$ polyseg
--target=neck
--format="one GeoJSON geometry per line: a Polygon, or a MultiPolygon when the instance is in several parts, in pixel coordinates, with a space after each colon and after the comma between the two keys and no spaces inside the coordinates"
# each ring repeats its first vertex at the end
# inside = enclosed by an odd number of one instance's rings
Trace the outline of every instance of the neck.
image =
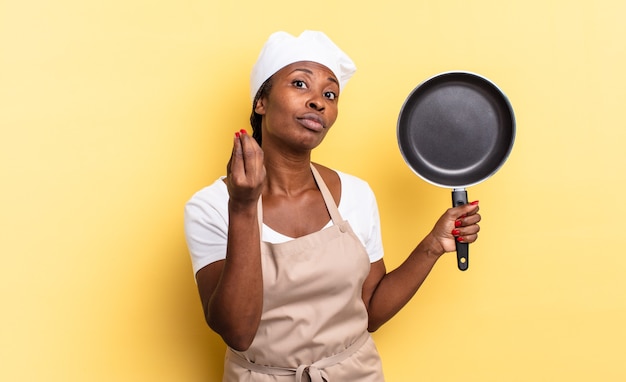
{"type": "Polygon", "coordinates": [[[284,153],[279,153],[268,150],[264,155],[264,161],[266,169],[266,189],[269,193],[277,195],[294,195],[316,186],[310,167],[311,162],[310,151],[304,155],[287,155],[284,153]]]}

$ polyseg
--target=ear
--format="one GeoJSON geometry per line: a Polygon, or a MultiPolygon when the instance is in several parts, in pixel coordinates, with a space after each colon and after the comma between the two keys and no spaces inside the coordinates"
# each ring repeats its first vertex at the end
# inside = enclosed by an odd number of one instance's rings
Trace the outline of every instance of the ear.
{"type": "Polygon", "coordinates": [[[266,110],[265,109],[265,97],[260,97],[256,102],[255,106],[254,107],[254,112],[260,115],[264,115],[266,110]]]}

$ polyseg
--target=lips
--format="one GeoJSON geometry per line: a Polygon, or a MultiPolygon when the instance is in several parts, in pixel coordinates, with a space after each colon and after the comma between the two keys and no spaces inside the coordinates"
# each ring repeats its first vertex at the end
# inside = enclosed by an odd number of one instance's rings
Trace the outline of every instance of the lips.
{"type": "Polygon", "coordinates": [[[308,129],[315,131],[321,131],[325,128],[325,124],[323,120],[319,115],[312,113],[308,113],[298,118],[298,120],[302,125],[308,129]]]}

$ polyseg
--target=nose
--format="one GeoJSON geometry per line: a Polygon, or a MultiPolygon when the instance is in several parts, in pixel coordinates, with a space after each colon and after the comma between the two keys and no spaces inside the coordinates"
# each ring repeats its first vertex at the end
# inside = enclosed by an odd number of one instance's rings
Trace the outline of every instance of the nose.
{"type": "Polygon", "coordinates": [[[308,106],[312,109],[316,110],[317,111],[322,111],[324,108],[319,102],[311,101],[308,104],[308,106]]]}
{"type": "Polygon", "coordinates": [[[316,93],[314,94],[316,95],[311,95],[311,96],[307,103],[308,107],[314,110],[319,111],[323,111],[325,107],[324,102],[321,96],[316,93]]]}

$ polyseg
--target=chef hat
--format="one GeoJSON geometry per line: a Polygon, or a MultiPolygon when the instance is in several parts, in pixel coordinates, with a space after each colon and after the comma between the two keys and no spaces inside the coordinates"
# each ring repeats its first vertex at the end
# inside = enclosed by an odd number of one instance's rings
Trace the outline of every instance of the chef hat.
{"type": "Polygon", "coordinates": [[[273,33],[264,45],[254,66],[251,73],[251,97],[253,101],[259,89],[265,81],[282,68],[295,62],[304,61],[312,61],[323,65],[330,69],[339,81],[341,90],[356,71],[356,67],[351,59],[322,32],[305,30],[297,38],[283,31],[273,33]]]}

